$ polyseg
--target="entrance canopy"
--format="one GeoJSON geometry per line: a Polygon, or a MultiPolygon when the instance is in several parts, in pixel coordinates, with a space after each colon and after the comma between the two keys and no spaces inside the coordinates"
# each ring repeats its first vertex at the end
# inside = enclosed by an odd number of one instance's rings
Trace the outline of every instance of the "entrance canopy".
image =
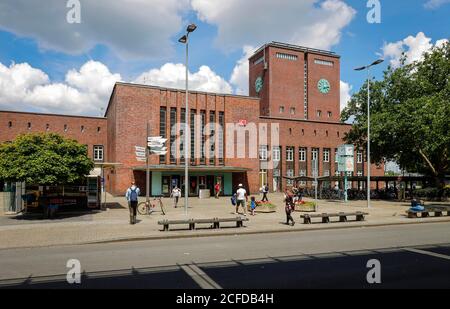
{"type": "MultiPolygon", "coordinates": [[[[230,172],[237,173],[251,171],[251,169],[247,168],[227,166],[195,166],[189,165],[189,172],[230,172]]],[[[185,169],[185,165],[150,165],[149,168],[152,171],[161,171],[168,172],[166,171],[175,172],[184,172],[185,169]]],[[[133,170],[136,171],[146,171],[147,167],[145,166],[134,167],[133,170]]]]}

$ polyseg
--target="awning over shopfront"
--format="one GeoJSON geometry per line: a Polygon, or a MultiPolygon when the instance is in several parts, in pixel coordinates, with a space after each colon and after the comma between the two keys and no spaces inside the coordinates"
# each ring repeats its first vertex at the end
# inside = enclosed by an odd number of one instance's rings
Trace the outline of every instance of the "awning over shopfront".
{"type": "MultiPolygon", "coordinates": [[[[251,169],[247,168],[227,166],[195,166],[189,165],[189,172],[223,172],[240,173],[244,172],[251,171],[251,169]]],[[[149,167],[150,171],[173,172],[184,172],[185,168],[185,165],[150,165],[149,167]]],[[[133,170],[136,171],[146,171],[147,167],[145,166],[134,167],[133,170]]]]}

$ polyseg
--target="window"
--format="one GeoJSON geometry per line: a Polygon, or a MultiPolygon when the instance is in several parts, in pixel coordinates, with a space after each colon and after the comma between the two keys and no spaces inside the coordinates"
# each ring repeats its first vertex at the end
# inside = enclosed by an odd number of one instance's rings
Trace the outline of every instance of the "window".
{"type": "Polygon", "coordinates": [[[276,57],[280,59],[283,59],[288,60],[295,61],[299,58],[295,55],[283,53],[276,53],[276,57]]]}
{"type": "Polygon", "coordinates": [[[218,133],[219,145],[218,144],[219,150],[219,164],[223,165],[224,163],[224,135],[223,131],[225,118],[224,120],[224,112],[219,112],[219,128],[220,128],[218,133]]]}
{"type": "Polygon", "coordinates": [[[294,161],[294,147],[287,147],[286,150],[286,161],[290,162],[294,161]]]}
{"type": "Polygon", "coordinates": [[[201,124],[200,122],[201,138],[200,152],[201,150],[200,157],[200,164],[206,164],[206,147],[205,149],[206,143],[206,136],[204,130],[206,123],[206,112],[205,110],[201,110],[200,113],[200,118],[201,124]]]}
{"type": "Polygon", "coordinates": [[[46,131],[49,131],[50,127],[50,125],[48,124],[46,124],[46,131]]]}
{"type": "Polygon", "coordinates": [[[334,63],[330,61],[320,59],[316,59],[314,60],[315,64],[323,65],[328,66],[329,66],[333,67],[334,65],[334,63]]]}
{"type": "Polygon", "coordinates": [[[361,151],[358,151],[357,154],[357,163],[363,163],[363,155],[361,151]]]}
{"type": "Polygon", "coordinates": [[[302,129],[302,130],[302,134],[304,137],[305,133],[304,129],[302,129]]]}
{"type": "Polygon", "coordinates": [[[335,151],[335,161],[333,162],[338,163],[339,161],[338,151],[336,148],[335,151]]]}
{"type": "Polygon", "coordinates": [[[68,127],[66,123],[64,126],[64,132],[67,132],[68,131],[68,127]]]}
{"type": "Polygon", "coordinates": [[[185,130],[186,120],[186,109],[184,108],[181,109],[180,120],[180,140],[179,147],[180,159],[180,163],[183,164],[185,163],[184,158],[185,160],[185,151],[184,147],[185,139],[185,134],[186,128],[185,130]]]}
{"type": "Polygon", "coordinates": [[[266,145],[260,145],[259,152],[260,160],[263,161],[267,161],[268,155],[268,149],[266,145]]]}
{"type": "Polygon", "coordinates": [[[81,126],[81,132],[83,133],[85,131],[85,127],[83,126],[81,126]]]}
{"type": "MultiPolygon", "coordinates": [[[[306,175],[306,170],[301,170],[300,169],[299,174],[301,177],[305,177],[306,175]]],[[[300,180],[299,183],[301,185],[306,185],[306,181],[302,180],[300,180]]]]}
{"type": "Polygon", "coordinates": [[[295,113],[296,109],[293,107],[291,108],[290,109],[290,113],[291,115],[295,115],[295,113]]]}
{"type": "Polygon", "coordinates": [[[312,151],[312,160],[316,160],[318,159],[319,149],[317,148],[313,148],[312,151]]]}
{"type": "Polygon", "coordinates": [[[94,146],[94,161],[103,161],[104,159],[104,147],[100,145],[96,145],[98,146],[94,146]]]}
{"type": "MultiPolygon", "coordinates": [[[[166,107],[160,107],[160,128],[159,132],[161,137],[164,138],[166,138],[166,120],[167,112],[166,107]]],[[[165,164],[166,162],[166,156],[163,155],[159,157],[160,163],[161,164],[165,164]]]]}
{"type": "Polygon", "coordinates": [[[289,134],[292,135],[292,128],[289,128],[289,134]]]}
{"type": "Polygon", "coordinates": [[[30,130],[32,126],[30,121],[29,123],[28,121],[28,129],[30,130]]]}
{"type": "Polygon", "coordinates": [[[190,111],[190,133],[191,137],[190,142],[190,159],[191,163],[195,163],[195,150],[196,152],[195,145],[196,136],[195,120],[196,110],[192,109],[190,111]]]}
{"type": "Polygon", "coordinates": [[[330,171],[328,170],[324,170],[324,176],[326,177],[330,176],[330,171]]]}
{"type": "Polygon", "coordinates": [[[215,165],[215,138],[216,130],[215,132],[216,120],[215,111],[210,111],[209,120],[210,133],[209,142],[210,143],[209,148],[209,164],[211,165],[215,165]]]}
{"type": "Polygon", "coordinates": [[[279,109],[279,113],[284,113],[284,109],[285,110],[284,106],[280,106],[279,109]]]}
{"type": "Polygon", "coordinates": [[[314,130],[314,136],[317,136],[317,132],[318,131],[314,130]]]}
{"type": "Polygon", "coordinates": [[[332,112],[328,112],[328,118],[331,118],[332,116],[332,112]]]}
{"type": "Polygon", "coordinates": [[[358,171],[357,174],[358,178],[359,177],[363,176],[363,172],[362,171],[358,171]]]}
{"type": "Polygon", "coordinates": [[[326,137],[330,136],[329,135],[328,129],[326,132],[326,137]]]}
{"type": "Polygon", "coordinates": [[[317,112],[317,117],[321,117],[322,113],[321,109],[320,111],[319,109],[317,112]]]}
{"type": "Polygon", "coordinates": [[[300,148],[299,151],[299,161],[302,162],[306,162],[306,148],[300,148]]]}
{"type": "Polygon", "coordinates": [[[97,127],[97,133],[100,133],[101,131],[101,127],[97,127]]]}
{"type": "MultiPolygon", "coordinates": [[[[294,171],[291,169],[287,169],[287,177],[293,177],[294,175],[294,171]]],[[[293,185],[293,180],[291,179],[287,179],[287,185],[293,185]]]]}
{"type": "Polygon", "coordinates": [[[278,162],[280,161],[280,147],[273,147],[273,151],[272,149],[273,155],[273,161],[278,162]]]}
{"type": "Polygon", "coordinates": [[[346,173],[348,177],[349,177],[353,176],[353,172],[349,172],[351,171],[347,172],[346,173]]]}
{"type": "Polygon", "coordinates": [[[338,171],[336,171],[335,174],[335,176],[340,176],[340,172],[338,171]]]}
{"type": "Polygon", "coordinates": [[[176,126],[177,120],[177,109],[175,108],[171,108],[170,111],[170,131],[171,129],[170,136],[170,163],[172,164],[176,164],[176,150],[175,152],[176,146],[176,136],[177,130],[176,126]]]}
{"type": "Polygon", "coordinates": [[[13,122],[9,121],[8,126],[10,129],[12,127],[12,123],[13,122]]]}
{"type": "Polygon", "coordinates": [[[330,162],[330,149],[324,149],[323,152],[323,162],[327,163],[330,162]]]}

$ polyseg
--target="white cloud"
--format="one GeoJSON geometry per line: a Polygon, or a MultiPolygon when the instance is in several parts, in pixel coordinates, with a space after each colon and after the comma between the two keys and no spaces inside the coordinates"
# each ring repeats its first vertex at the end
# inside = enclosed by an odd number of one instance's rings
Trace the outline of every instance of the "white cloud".
{"type": "MultiPolygon", "coordinates": [[[[158,69],[153,69],[140,75],[134,82],[136,83],[152,85],[172,88],[181,89],[185,89],[185,65],[181,64],[167,63],[158,69]]],[[[198,72],[193,73],[189,72],[189,89],[199,91],[219,93],[229,94],[232,93],[232,88],[228,82],[214,72],[206,65],[200,67],[198,72]]]]}
{"type": "Polygon", "coordinates": [[[445,4],[450,3],[450,0],[428,0],[424,5],[425,8],[430,9],[436,9],[445,4]]]}
{"type": "Polygon", "coordinates": [[[236,0],[219,1],[201,0],[191,0],[192,8],[196,11],[200,20],[216,25],[218,29],[218,36],[216,40],[216,45],[225,50],[236,49],[246,45],[258,46],[268,41],[274,40],[316,48],[329,49],[340,41],[342,29],[348,25],[356,14],[355,10],[341,0],[326,0],[322,2],[315,0],[282,0],[278,1],[268,0],[248,0],[244,1],[236,0]]]}
{"type": "Polygon", "coordinates": [[[416,36],[410,36],[400,41],[385,44],[382,49],[384,58],[390,59],[391,66],[395,67],[399,67],[401,63],[401,58],[404,52],[407,57],[406,64],[409,64],[415,61],[422,59],[424,53],[431,50],[433,47],[438,46],[438,47],[448,41],[447,39],[438,40],[433,46],[432,39],[427,37],[423,32],[419,32],[416,36]]]}
{"type": "Polygon", "coordinates": [[[67,1],[61,0],[32,1],[26,0],[1,0],[0,5],[0,29],[12,32],[20,36],[36,39],[40,48],[60,51],[70,54],[80,54],[87,52],[97,44],[103,44],[111,48],[122,58],[130,57],[137,58],[154,58],[168,55],[172,49],[171,37],[180,31],[184,23],[181,15],[189,8],[189,0],[127,0],[113,1],[107,0],[81,1],[81,24],[68,24],[66,17],[70,9],[66,8],[67,1]]]}
{"type": "Polygon", "coordinates": [[[248,60],[253,54],[256,50],[253,46],[244,46],[243,51],[243,56],[237,63],[233,70],[232,75],[230,79],[230,83],[235,87],[235,93],[241,95],[249,95],[249,62],[248,60]]]}
{"type": "Polygon", "coordinates": [[[340,109],[342,112],[349,102],[351,98],[351,94],[352,86],[349,84],[343,81],[340,81],[340,109]]]}
{"type": "Polygon", "coordinates": [[[82,66],[79,71],[75,70],[71,70],[66,74],[65,83],[51,83],[47,74],[40,70],[32,67],[28,63],[16,64],[11,64],[8,68],[0,63],[0,109],[26,111],[36,111],[52,113],[59,113],[79,115],[92,115],[97,116],[102,114],[101,108],[106,106],[115,82],[121,80],[120,74],[112,74],[104,64],[93,61],[89,61],[82,66]]]}

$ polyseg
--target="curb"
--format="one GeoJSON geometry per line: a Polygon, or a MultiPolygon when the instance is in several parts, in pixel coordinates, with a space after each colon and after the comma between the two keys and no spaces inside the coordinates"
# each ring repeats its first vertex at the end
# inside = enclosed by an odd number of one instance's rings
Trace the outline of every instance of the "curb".
{"type": "Polygon", "coordinates": [[[25,249],[32,249],[43,248],[75,246],[88,245],[109,244],[125,242],[132,242],[154,240],[165,240],[163,239],[172,240],[176,239],[199,238],[213,237],[234,236],[264,234],[289,233],[298,232],[326,231],[333,230],[364,228],[371,228],[387,226],[395,226],[410,225],[427,224],[450,223],[450,216],[444,219],[446,220],[420,221],[384,223],[372,223],[356,225],[342,226],[326,226],[307,228],[296,228],[288,230],[283,229],[252,231],[238,231],[235,229],[231,232],[220,232],[212,234],[211,233],[184,235],[166,235],[171,232],[160,232],[167,234],[160,236],[150,236],[128,237],[85,242],[66,244],[60,244],[36,246],[2,248],[0,248],[0,251],[6,250],[25,249]]]}

